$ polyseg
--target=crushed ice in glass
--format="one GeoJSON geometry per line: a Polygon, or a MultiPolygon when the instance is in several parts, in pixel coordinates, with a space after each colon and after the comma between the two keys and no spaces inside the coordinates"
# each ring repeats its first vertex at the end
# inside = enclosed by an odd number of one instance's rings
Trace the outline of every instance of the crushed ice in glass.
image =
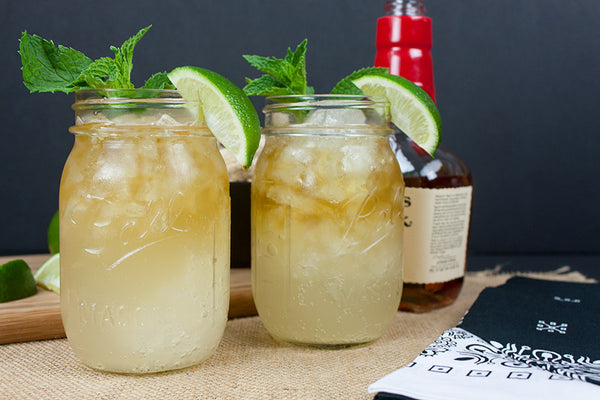
{"type": "Polygon", "coordinates": [[[363,125],[366,121],[366,118],[362,110],[356,109],[319,109],[311,112],[306,119],[304,123],[305,125],[328,126],[363,125]]]}

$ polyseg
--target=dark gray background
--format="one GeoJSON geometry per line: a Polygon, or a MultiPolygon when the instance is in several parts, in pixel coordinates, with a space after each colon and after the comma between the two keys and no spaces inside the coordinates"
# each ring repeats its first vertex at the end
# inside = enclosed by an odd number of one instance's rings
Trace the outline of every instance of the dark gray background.
{"type": "MultiPolygon", "coordinates": [[[[442,144],[456,152],[472,168],[476,182],[471,229],[470,252],[474,254],[497,253],[600,253],[599,160],[600,141],[597,117],[600,95],[600,0],[427,0],[428,14],[434,18],[434,55],[437,98],[444,125],[442,144]]],[[[217,71],[242,87],[245,77],[258,75],[241,57],[242,53],[283,56],[287,47],[309,38],[307,66],[310,84],[319,92],[327,92],[342,77],[359,68],[373,64],[376,19],[382,14],[384,0],[332,0],[156,1],[109,0],[99,1],[3,1],[0,7],[1,100],[0,189],[0,255],[46,251],[46,226],[57,207],[60,173],[73,141],[66,129],[73,123],[72,94],[29,94],[21,79],[17,40],[24,29],[85,52],[91,59],[110,55],[109,44],[118,45],[148,23],[154,25],[135,50],[133,80],[139,86],[151,73],[184,65],[197,65],[217,71]]],[[[262,99],[256,99],[253,104],[262,108],[262,99]]]]}

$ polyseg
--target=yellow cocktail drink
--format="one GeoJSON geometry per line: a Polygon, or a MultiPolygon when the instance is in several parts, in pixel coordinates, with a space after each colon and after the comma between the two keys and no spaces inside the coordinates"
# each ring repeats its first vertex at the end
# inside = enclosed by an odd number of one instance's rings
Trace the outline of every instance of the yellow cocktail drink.
{"type": "Polygon", "coordinates": [[[284,97],[274,99],[266,107],[265,146],[257,161],[252,188],[252,271],[254,298],[261,320],[274,338],[290,343],[329,347],[353,345],[373,341],[383,334],[393,319],[399,305],[402,283],[402,243],[403,179],[397,162],[389,146],[388,136],[392,132],[386,122],[386,104],[352,96],[332,98],[315,96],[290,96],[289,100],[284,97]]]}
{"type": "Polygon", "coordinates": [[[61,305],[64,327],[73,350],[86,365],[102,370],[132,373],[154,372],[188,366],[207,358],[217,347],[226,324],[229,296],[229,245],[230,205],[227,173],[215,139],[206,128],[191,126],[195,118],[177,92],[131,90],[104,98],[95,91],[78,92],[75,106],[77,121],[71,132],[75,134],[75,143],[64,169],[60,192],[61,305]]]}

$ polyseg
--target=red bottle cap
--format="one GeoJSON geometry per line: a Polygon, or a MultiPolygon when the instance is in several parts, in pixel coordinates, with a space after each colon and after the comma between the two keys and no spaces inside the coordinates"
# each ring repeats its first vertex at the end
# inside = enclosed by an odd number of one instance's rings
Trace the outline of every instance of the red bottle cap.
{"type": "Polygon", "coordinates": [[[377,50],[374,66],[389,68],[391,74],[399,75],[413,82],[424,89],[435,102],[435,90],[433,76],[433,65],[431,53],[432,39],[431,18],[424,16],[385,16],[378,19],[377,23],[376,46],[377,50]]]}

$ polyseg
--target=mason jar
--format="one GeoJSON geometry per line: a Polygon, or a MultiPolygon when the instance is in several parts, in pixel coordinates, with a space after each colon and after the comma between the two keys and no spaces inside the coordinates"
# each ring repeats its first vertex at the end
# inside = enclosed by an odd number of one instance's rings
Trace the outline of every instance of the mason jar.
{"type": "Polygon", "coordinates": [[[229,299],[229,256],[230,202],[227,172],[215,139],[207,128],[197,124],[198,104],[187,103],[177,91],[132,89],[90,90],[77,91],[74,106],[76,122],[69,130],[75,137],[74,146],[66,162],[61,180],[59,205],[60,225],[61,303],[63,323],[70,345],[83,363],[95,369],[126,373],[146,373],[180,368],[195,364],[209,357],[218,346],[226,324],[229,299]]]}
{"type": "Polygon", "coordinates": [[[252,280],[254,300],[260,317],[269,333],[278,341],[320,347],[343,347],[371,342],[381,336],[390,325],[398,309],[402,286],[403,232],[403,177],[389,143],[389,136],[393,134],[389,121],[389,104],[384,100],[357,96],[311,95],[307,96],[279,96],[267,98],[265,110],[265,145],[256,162],[252,186],[251,218],[252,224],[252,280]]]}

